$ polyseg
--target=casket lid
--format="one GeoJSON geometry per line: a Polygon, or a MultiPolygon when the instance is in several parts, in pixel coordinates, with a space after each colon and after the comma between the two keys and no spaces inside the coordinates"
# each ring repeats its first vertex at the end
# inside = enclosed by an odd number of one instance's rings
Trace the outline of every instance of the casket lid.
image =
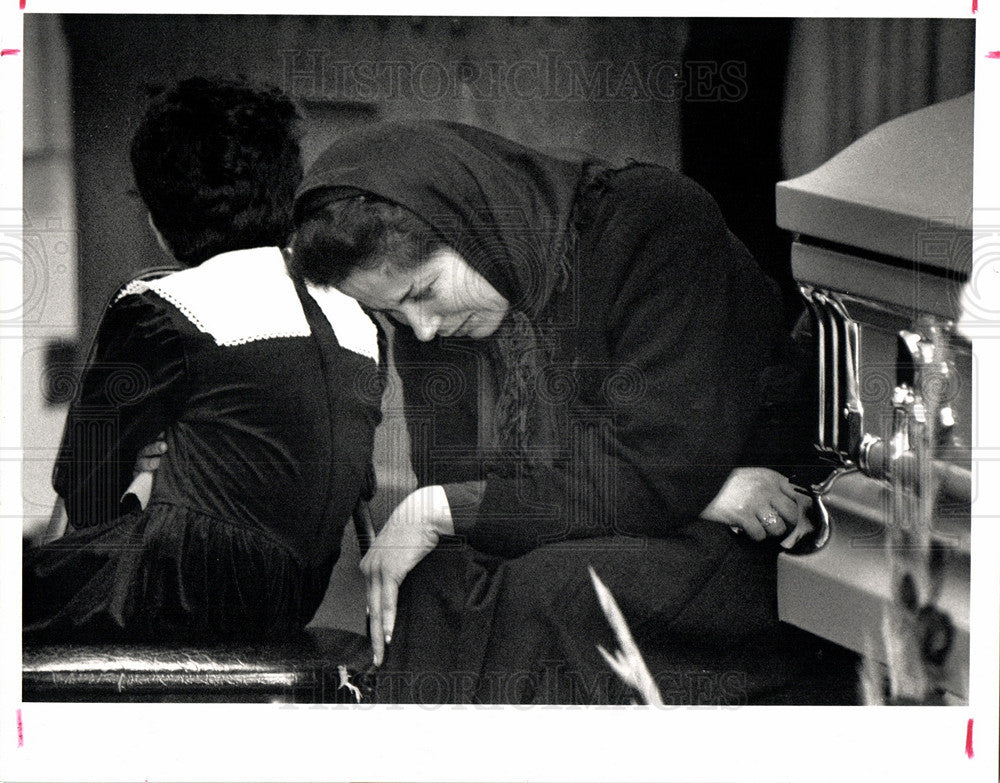
{"type": "Polygon", "coordinates": [[[971,246],[973,171],[973,93],[937,104],[883,123],[810,173],[776,184],[777,225],[793,232],[850,247],[967,275],[971,270],[971,246]]]}

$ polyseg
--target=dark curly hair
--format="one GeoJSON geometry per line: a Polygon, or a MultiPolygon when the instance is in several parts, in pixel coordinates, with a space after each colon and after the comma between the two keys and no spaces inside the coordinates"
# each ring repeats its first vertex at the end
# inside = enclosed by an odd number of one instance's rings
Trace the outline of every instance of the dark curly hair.
{"type": "Polygon", "coordinates": [[[397,269],[414,269],[443,243],[426,223],[402,206],[355,190],[332,188],[318,191],[297,206],[295,214],[296,229],[289,266],[293,273],[311,282],[326,286],[337,286],[354,270],[376,268],[385,262],[397,269]]]}
{"type": "Polygon", "coordinates": [[[255,88],[237,81],[194,78],[180,82],[151,102],[134,135],[129,153],[136,185],[154,223],[178,261],[192,267],[219,253],[252,247],[283,246],[290,236],[293,195],[303,175],[299,144],[301,115],[288,97],[275,87],[255,88]]]}

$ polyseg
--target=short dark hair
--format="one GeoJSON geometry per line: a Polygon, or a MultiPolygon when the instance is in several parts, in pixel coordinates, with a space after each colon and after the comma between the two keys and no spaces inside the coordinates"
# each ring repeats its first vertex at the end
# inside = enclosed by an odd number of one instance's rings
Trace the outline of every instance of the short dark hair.
{"type": "Polygon", "coordinates": [[[357,193],[346,195],[342,190],[328,189],[313,193],[296,208],[296,231],[292,245],[291,272],[311,282],[326,286],[336,286],[357,269],[373,269],[387,262],[399,270],[417,267],[435,249],[443,244],[431,227],[406,208],[392,202],[369,195],[357,193]]]}
{"type": "Polygon", "coordinates": [[[303,174],[299,145],[301,116],[289,97],[275,87],[254,87],[236,81],[192,78],[180,82],[151,102],[134,135],[129,153],[137,189],[163,238],[178,261],[192,267],[219,253],[254,247],[284,245],[290,234],[293,197],[303,174]]]}

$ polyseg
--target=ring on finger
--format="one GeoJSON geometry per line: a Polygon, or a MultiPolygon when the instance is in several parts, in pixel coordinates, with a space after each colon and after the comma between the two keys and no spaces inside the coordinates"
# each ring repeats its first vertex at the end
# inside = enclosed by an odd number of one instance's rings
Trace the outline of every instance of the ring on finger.
{"type": "Polygon", "coordinates": [[[758,519],[765,528],[770,529],[780,524],[780,519],[777,513],[771,511],[762,515],[758,513],[758,519]]]}

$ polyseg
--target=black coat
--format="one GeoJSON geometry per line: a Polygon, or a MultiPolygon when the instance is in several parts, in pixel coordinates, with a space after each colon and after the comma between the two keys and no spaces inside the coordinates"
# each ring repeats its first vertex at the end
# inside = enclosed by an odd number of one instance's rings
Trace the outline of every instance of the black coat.
{"type": "Polygon", "coordinates": [[[616,702],[632,698],[596,652],[616,644],[591,588],[587,566],[592,566],[618,599],[655,676],[683,703],[742,703],[783,682],[790,655],[777,618],[775,580],[776,543],[757,544],[722,525],[697,518],[735,465],[775,463],[788,438],[767,428],[775,378],[783,379],[786,342],[777,290],[727,228],[713,200],[691,180],[661,167],[637,164],[614,170],[595,162],[560,162],[479,129],[442,123],[377,126],[334,143],[307,174],[302,198],[324,187],[360,190],[403,204],[425,220],[533,324],[541,359],[527,385],[530,441],[527,448],[510,447],[506,423],[494,419],[510,366],[498,358],[499,333],[487,339],[441,338],[421,344],[405,326],[395,329],[395,358],[402,380],[414,468],[420,484],[442,484],[448,496],[456,531],[411,571],[402,585],[395,630],[380,680],[380,697],[389,701],[616,702]]]}
{"type": "Polygon", "coordinates": [[[549,320],[556,342],[554,356],[535,385],[539,406],[547,408],[556,434],[548,436],[555,458],[514,468],[484,453],[479,434],[483,385],[491,383],[487,346],[476,340],[439,339],[425,345],[406,328],[396,329],[395,355],[411,420],[414,465],[421,483],[444,483],[459,534],[483,552],[512,556],[553,541],[615,534],[665,536],[696,516],[711,501],[732,469],[754,455],[760,465],[760,438],[785,446],[788,435],[781,431],[762,432],[774,377],[785,376],[786,341],[776,289],[726,227],[714,202],[692,181],[660,167],[637,165],[596,175],[582,189],[575,212],[576,240],[568,286],[552,298],[549,320]],[[451,373],[449,388],[461,393],[435,393],[451,373]]]}

